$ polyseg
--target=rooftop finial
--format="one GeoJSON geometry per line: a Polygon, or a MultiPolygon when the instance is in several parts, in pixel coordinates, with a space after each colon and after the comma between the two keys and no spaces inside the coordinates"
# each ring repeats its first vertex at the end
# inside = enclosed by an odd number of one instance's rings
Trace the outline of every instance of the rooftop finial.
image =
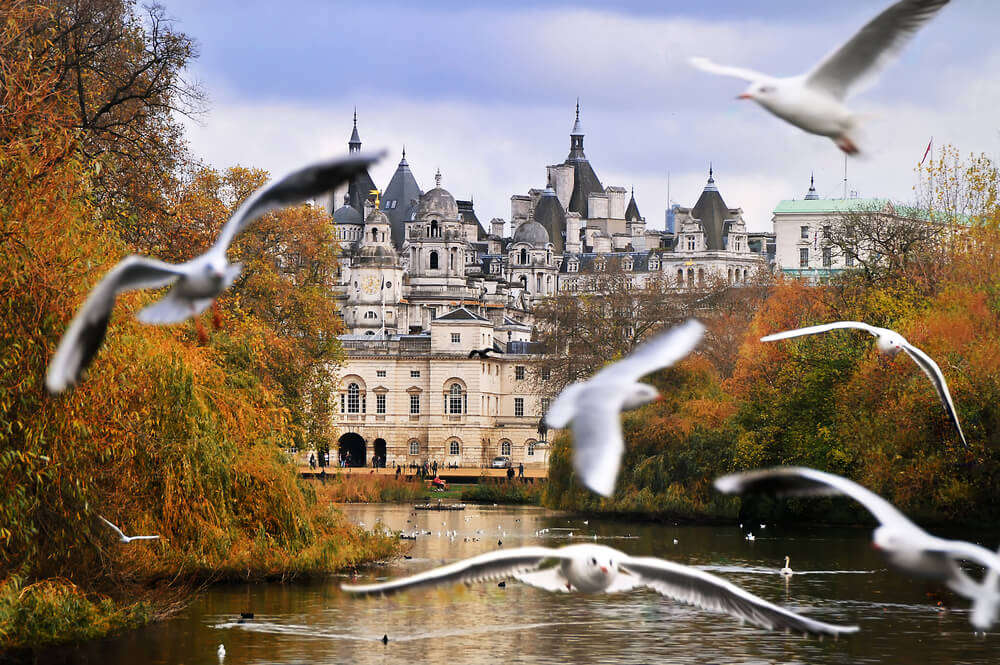
{"type": "Polygon", "coordinates": [[[814,180],[814,174],[811,173],[810,182],[810,186],[806,196],[805,195],[805,200],[815,200],[819,199],[818,195],[815,189],[814,180]]]}
{"type": "Polygon", "coordinates": [[[435,175],[435,183],[437,188],[440,188],[441,184],[442,176],[439,168],[438,168],[435,175]]]}
{"type": "Polygon", "coordinates": [[[402,159],[405,160],[406,158],[405,143],[402,147],[402,159]]]}
{"type": "Polygon", "coordinates": [[[716,184],[714,180],[714,172],[712,163],[710,161],[709,177],[705,187],[703,191],[718,191],[716,184]]]}
{"type": "Polygon", "coordinates": [[[713,168],[712,162],[710,162],[709,177],[709,182],[714,181],[713,168]]]}
{"type": "Polygon", "coordinates": [[[571,132],[571,136],[583,136],[582,128],[580,120],[580,107],[579,98],[577,98],[576,107],[575,117],[575,121],[571,132]]]}
{"type": "Polygon", "coordinates": [[[349,152],[353,153],[361,150],[361,142],[358,131],[357,124],[357,110],[355,106],[353,117],[353,127],[350,139],[349,140],[349,152]]]}
{"type": "Polygon", "coordinates": [[[353,118],[353,124],[356,129],[357,126],[357,109],[355,105],[354,109],[353,118]]]}

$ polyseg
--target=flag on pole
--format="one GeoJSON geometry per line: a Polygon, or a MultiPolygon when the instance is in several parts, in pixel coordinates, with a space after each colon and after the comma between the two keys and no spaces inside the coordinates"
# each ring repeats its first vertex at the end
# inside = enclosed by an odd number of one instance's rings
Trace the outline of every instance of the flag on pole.
{"type": "Polygon", "coordinates": [[[927,147],[923,156],[920,162],[920,166],[922,166],[927,157],[930,153],[932,149],[933,143],[933,137],[931,137],[927,147]]]}

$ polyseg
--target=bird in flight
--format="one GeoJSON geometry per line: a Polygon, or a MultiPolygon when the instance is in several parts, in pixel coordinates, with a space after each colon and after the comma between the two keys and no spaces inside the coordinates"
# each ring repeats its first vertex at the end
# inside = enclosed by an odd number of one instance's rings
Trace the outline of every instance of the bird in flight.
{"type": "Polygon", "coordinates": [[[173,287],[160,300],[140,311],[136,318],[147,324],[170,324],[180,322],[205,310],[240,275],[242,264],[228,262],[226,253],[234,238],[254,221],[267,213],[305,200],[336,188],[378,160],[382,155],[356,153],[349,156],[317,162],[267,184],[249,197],[223,226],[215,243],[208,251],[184,263],[172,264],[135,254],[122,260],[95,286],[70,324],[49,364],[45,384],[50,393],[57,394],[77,383],[102,345],[117,295],[129,290],[158,288],[169,285],[173,287]]]}
{"type": "Polygon", "coordinates": [[[619,412],[637,408],[658,398],[659,394],[653,386],[637,381],[643,376],[672,365],[690,353],[704,335],[704,325],[692,319],[643,344],[627,357],[600,370],[589,381],[573,383],[564,389],[549,408],[544,417],[545,426],[559,430],[571,423],[573,435],[573,462],[576,472],[587,487],[604,496],[613,494],[624,451],[624,444],[619,412]]]}
{"type": "Polygon", "coordinates": [[[836,635],[857,632],[857,626],[838,626],[811,619],[773,604],[723,579],[698,569],[653,557],[634,557],[609,547],[591,544],[577,544],[559,548],[525,547],[487,553],[400,579],[369,585],[341,585],[345,592],[362,595],[390,594],[411,589],[434,587],[458,583],[486,582],[511,577],[531,586],[554,592],[612,593],[628,591],[640,587],[648,588],[670,598],[711,612],[722,613],[770,630],[778,629],[817,635],[836,635]],[[542,568],[548,562],[555,562],[554,566],[542,568]]]}
{"type": "Polygon", "coordinates": [[[125,535],[120,528],[98,514],[99,519],[112,529],[119,536],[119,542],[125,544],[140,540],[152,540],[159,539],[160,535],[151,535],[129,536],[125,535]]]}
{"type": "Polygon", "coordinates": [[[768,342],[821,333],[839,329],[857,329],[865,331],[876,337],[876,345],[879,351],[893,357],[901,351],[905,352],[920,368],[930,380],[949,418],[955,426],[962,444],[969,448],[945,379],[937,363],[924,352],[910,343],[900,334],[892,330],[854,321],[840,321],[827,324],[812,326],[778,333],[762,337],[761,341],[768,342]]]}
{"type": "Polygon", "coordinates": [[[1000,569],[1000,556],[978,545],[964,541],[938,538],[918,527],[889,502],[866,488],[844,477],[804,467],[780,467],[770,469],[736,473],[715,479],[716,489],[727,494],[763,493],[778,496],[804,497],[845,495],[862,504],[880,524],[873,532],[873,545],[884,554],[889,562],[903,572],[945,583],[949,588],[973,601],[973,609],[970,619],[977,630],[986,631],[993,622],[1000,600],[996,585],[997,573],[1000,569]],[[957,563],[964,560],[982,566],[987,570],[981,583],[977,583],[957,563]]]}
{"type": "Polygon", "coordinates": [[[859,118],[844,105],[848,94],[875,80],[881,70],[894,60],[917,31],[947,4],[950,0],[899,0],[871,20],[857,33],[807,73],[795,76],[779,78],[741,67],[719,65],[703,57],[690,58],[690,63],[703,71],[743,79],[751,83],[737,99],[751,99],[776,116],[807,132],[831,138],[842,151],[851,155],[859,153],[856,136],[859,125],[859,118]]]}

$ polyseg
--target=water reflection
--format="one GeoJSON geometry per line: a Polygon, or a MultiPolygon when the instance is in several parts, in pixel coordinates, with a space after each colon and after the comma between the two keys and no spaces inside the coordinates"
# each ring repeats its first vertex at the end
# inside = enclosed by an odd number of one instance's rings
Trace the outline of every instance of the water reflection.
{"type": "Polygon", "coordinates": [[[123,663],[216,663],[217,644],[226,644],[226,663],[308,662],[313,663],[411,663],[416,661],[475,663],[678,663],[711,662],[740,663],[995,663],[998,655],[996,636],[975,639],[969,626],[967,606],[960,599],[927,594],[938,589],[888,571],[881,557],[870,548],[868,530],[815,529],[784,532],[770,526],[749,543],[738,528],[639,524],[595,519],[588,521],[532,508],[469,507],[465,512],[415,512],[408,506],[362,505],[345,509],[354,521],[407,532],[432,533],[408,542],[410,555],[387,566],[358,571],[357,582],[410,574],[496,548],[499,539],[505,548],[534,544],[555,546],[596,540],[631,554],[659,556],[699,567],[724,577],[765,598],[822,621],[861,625],[861,634],[826,641],[765,631],[679,604],[646,590],[613,595],[553,594],[511,582],[501,589],[495,583],[408,593],[389,598],[363,599],[341,594],[338,579],[321,585],[275,585],[216,588],[205,594],[180,617],[123,637],[49,655],[42,662],[55,662],[66,657],[104,665],[123,663]],[[797,574],[785,579],[778,572],[789,555],[797,574]],[[956,602],[958,608],[942,611],[936,604],[939,598],[956,602]],[[253,621],[236,622],[242,611],[255,612],[253,621]]]}

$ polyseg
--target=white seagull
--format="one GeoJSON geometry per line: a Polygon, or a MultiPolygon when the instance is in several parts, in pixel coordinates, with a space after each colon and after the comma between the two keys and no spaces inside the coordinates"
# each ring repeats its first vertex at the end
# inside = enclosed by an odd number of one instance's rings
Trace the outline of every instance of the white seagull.
{"type": "Polygon", "coordinates": [[[744,68],[719,65],[703,57],[690,58],[691,64],[707,72],[739,78],[750,82],[750,86],[737,98],[753,100],[773,114],[808,132],[831,138],[841,150],[851,155],[859,152],[854,134],[858,128],[858,117],[847,108],[844,102],[850,93],[873,81],[881,70],[890,64],[916,32],[950,0],[899,0],[870,21],[856,34],[807,73],[791,77],[775,77],[744,68]]]}
{"type": "Polygon", "coordinates": [[[794,573],[790,566],[790,557],[786,555],[785,558],[785,564],[783,568],[778,572],[782,575],[788,577],[792,576],[794,573]]]}
{"type": "Polygon", "coordinates": [[[342,590],[359,595],[389,594],[410,589],[431,587],[463,582],[468,584],[510,577],[537,588],[557,592],[615,593],[646,587],[674,600],[692,605],[708,611],[727,614],[769,630],[778,629],[821,635],[835,635],[857,632],[857,626],[839,626],[816,621],[775,605],[707,572],[654,557],[633,557],[609,547],[590,544],[578,544],[560,548],[526,547],[487,553],[401,579],[369,585],[342,585],[342,590]],[[540,569],[545,562],[556,562],[556,566],[540,569]]]}
{"type": "Polygon", "coordinates": [[[994,619],[1000,598],[996,588],[996,571],[1000,571],[1000,555],[970,542],[938,538],[924,531],[883,498],[852,481],[840,476],[804,467],[781,467],[733,474],[716,479],[714,486],[723,493],[740,494],[761,492],[781,496],[817,496],[846,495],[862,504],[880,524],[873,532],[873,543],[886,557],[890,563],[904,572],[945,583],[949,588],[973,601],[972,621],[977,629],[986,630],[994,619]],[[964,572],[958,562],[969,561],[985,568],[983,583],[977,583],[964,572]]]}
{"type": "Polygon", "coordinates": [[[915,362],[930,380],[948,416],[956,427],[962,444],[968,449],[967,442],[963,433],[954,404],[944,376],[936,362],[924,352],[911,344],[900,334],[892,330],[854,321],[841,321],[833,323],[802,328],[778,333],[762,337],[760,341],[767,342],[826,332],[837,329],[857,329],[865,331],[876,337],[876,345],[879,351],[893,357],[902,350],[915,362]]]}
{"type": "Polygon", "coordinates": [[[571,384],[562,391],[544,416],[545,424],[552,429],[561,429],[572,423],[575,470],[587,487],[604,496],[613,494],[624,451],[624,442],[619,418],[622,410],[635,409],[658,398],[659,394],[653,386],[638,381],[642,376],[672,365],[690,353],[704,335],[704,326],[696,320],[691,319],[642,345],[627,357],[600,370],[590,380],[571,384]]]}
{"type": "Polygon", "coordinates": [[[125,543],[125,544],[140,540],[152,540],[159,539],[160,535],[151,535],[129,536],[125,535],[122,530],[102,516],[98,515],[99,519],[112,529],[118,535],[120,543],[125,543]]]}
{"type": "Polygon", "coordinates": [[[126,291],[161,287],[173,284],[173,288],[160,300],[140,311],[136,318],[147,324],[168,324],[180,322],[205,310],[217,296],[232,284],[243,267],[238,263],[229,263],[226,253],[233,239],[254,221],[268,212],[300,202],[336,188],[376,161],[381,155],[358,153],[349,156],[318,162],[271,182],[251,195],[224,225],[215,244],[206,252],[182,264],[171,264],[135,254],[122,260],[97,284],[73,319],[48,367],[45,385],[50,393],[57,394],[78,382],[102,344],[117,295],[126,291]]]}

